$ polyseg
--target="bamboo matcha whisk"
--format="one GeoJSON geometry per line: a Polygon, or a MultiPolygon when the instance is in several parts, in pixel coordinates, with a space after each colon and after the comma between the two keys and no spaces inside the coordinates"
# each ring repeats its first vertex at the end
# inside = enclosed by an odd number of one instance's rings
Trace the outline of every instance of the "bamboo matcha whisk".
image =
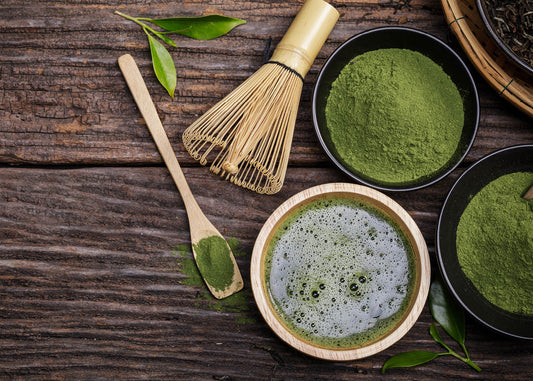
{"type": "Polygon", "coordinates": [[[232,92],[214,106],[184,131],[183,143],[190,154],[203,165],[207,164],[208,158],[214,157],[211,167],[211,171],[238,185],[260,193],[272,194],[278,192],[282,187],[286,171],[303,81],[315,58],[334,26],[339,16],[338,12],[330,5],[322,0],[306,0],[286,33],[276,48],[270,60],[232,92]]]}

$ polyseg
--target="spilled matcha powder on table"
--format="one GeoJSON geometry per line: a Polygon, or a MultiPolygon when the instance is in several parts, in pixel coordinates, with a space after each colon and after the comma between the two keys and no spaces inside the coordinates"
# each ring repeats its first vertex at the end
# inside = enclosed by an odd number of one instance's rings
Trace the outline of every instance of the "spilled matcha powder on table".
{"type": "MultiPolygon", "coordinates": [[[[176,246],[173,252],[179,259],[178,270],[185,276],[179,283],[187,285],[198,287],[196,295],[197,301],[195,305],[199,307],[205,307],[212,310],[237,314],[237,322],[243,324],[255,323],[256,321],[252,314],[253,298],[251,290],[246,288],[223,299],[215,299],[206,287],[203,279],[199,272],[197,265],[192,253],[191,245],[181,244],[176,246]]],[[[235,257],[246,257],[248,254],[240,249],[240,243],[236,238],[230,237],[227,241],[235,257]]]]}
{"type": "Polygon", "coordinates": [[[328,131],[335,150],[346,167],[369,179],[384,183],[406,183],[433,174],[443,167],[453,156],[459,144],[464,122],[463,102],[457,87],[439,65],[420,53],[404,49],[381,49],[364,53],[356,57],[342,69],[337,79],[333,82],[325,110],[328,131]]]}
{"type": "Polygon", "coordinates": [[[476,288],[488,301],[505,310],[520,314],[533,315],[533,200],[526,200],[521,197],[533,184],[533,172],[515,172],[495,179],[479,191],[468,204],[460,218],[456,234],[457,256],[463,272],[476,288]]]}
{"type": "Polygon", "coordinates": [[[201,274],[206,282],[217,291],[222,291],[231,285],[234,275],[234,265],[231,256],[230,250],[226,241],[222,238],[218,236],[212,236],[201,239],[197,244],[193,246],[196,253],[196,260],[201,274]]]}

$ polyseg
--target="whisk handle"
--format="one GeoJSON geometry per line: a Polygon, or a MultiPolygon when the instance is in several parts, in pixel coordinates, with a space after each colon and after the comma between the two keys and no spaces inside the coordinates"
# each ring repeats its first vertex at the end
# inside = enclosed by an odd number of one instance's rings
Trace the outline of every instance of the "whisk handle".
{"type": "Polygon", "coordinates": [[[200,209],[191,192],[166,133],[164,129],[150,95],[140,72],[132,56],[126,53],[118,59],[119,66],[136,103],[143,117],[165,163],[181,195],[187,209],[189,213],[200,209]]]}
{"type": "Polygon", "coordinates": [[[282,64],[292,69],[304,78],[312,65],[316,57],[336,23],[339,17],[339,12],[331,5],[323,0],[306,0],[285,34],[282,39],[278,44],[272,56],[271,60],[282,64]]]}

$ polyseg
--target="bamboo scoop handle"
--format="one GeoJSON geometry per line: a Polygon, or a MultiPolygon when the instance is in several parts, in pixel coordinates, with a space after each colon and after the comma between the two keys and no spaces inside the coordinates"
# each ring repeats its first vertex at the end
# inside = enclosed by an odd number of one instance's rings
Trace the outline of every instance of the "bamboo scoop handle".
{"type": "MultiPolygon", "coordinates": [[[[159,117],[150,95],[139,70],[132,56],[127,54],[118,58],[118,63],[138,107],[144,119],[166,165],[181,195],[186,208],[189,222],[192,248],[195,260],[198,260],[195,245],[205,238],[216,236],[223,238],[219,231],[214,227],[200,209],[187,183],[159,117]]],[[[226,297],[243,288],[243,280],[234,257],[228,244],[230,259],[234,266],[233,278],[230,285],[222,290],[214,287],[205,279],[206,275],[202,274],[208,288],[213,295],[219,299],[226,297]]]]}
{"type": "Polygon", "coordinates": [[[163,159],[181,195],[188,213],[197,213],[200,209],[190,190],[172,147],[165,132],[150,95],[139,70],[132,56],[128,54],[119,57],[118,62],[121,70],[139,109],[149,129],[163,159]]]}

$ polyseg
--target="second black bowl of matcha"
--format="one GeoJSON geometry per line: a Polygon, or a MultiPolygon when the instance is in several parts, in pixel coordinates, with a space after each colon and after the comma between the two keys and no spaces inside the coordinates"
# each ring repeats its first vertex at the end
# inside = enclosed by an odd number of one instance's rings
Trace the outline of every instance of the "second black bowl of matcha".
{"type": "Polygon", "coordinates": [[[334,51],[323,66],[316,83],[313,96],[313,119],[316,131],[322,146],[329,157],[340,169],[357,181],[381,190],[403,191],[419,189],[439,181],[457,167],[466,155],[472,144],[476,134],[479,120],[479,100],[474,80],[462,59],[447,45],[440,40],[427,33],[405,27],[384,27],[363,32],[350,38],[334,51]]]}

